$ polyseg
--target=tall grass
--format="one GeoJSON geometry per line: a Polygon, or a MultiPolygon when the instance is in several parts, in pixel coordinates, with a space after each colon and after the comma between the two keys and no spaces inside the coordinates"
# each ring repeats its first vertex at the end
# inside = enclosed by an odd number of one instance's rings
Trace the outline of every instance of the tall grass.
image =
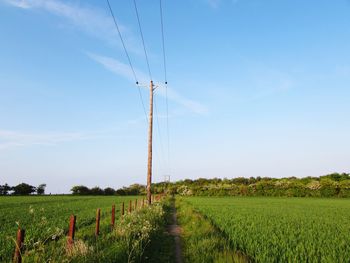
{"type": "MultiPolygon", "coordinates": [[[[94,234],[94,228],[93,219],[90,224],[79,226],[79,216],[77,219],[77,229],[75,241],[73,246],[68,249],[67,244],[66,229],[68,226],[68,221],[65,227],[57,227],[53,235],[51,231],[46,239],[45,224],[40,224],[41,217],[36,217],[39,221],[33,221],[33,226],[28,229],[38,228],[37,231],[41,231],[41,236],[37,233],[40,238],[36,238],[34,243],[32,236],[26,237],[24,251],[22,255],[24,263],[29,262],[141,262],[146,251],[152,240],[163,228],[165,215],[162,203],[156,203],[151,206],[145,206],[144,208],[125,215],[117,221],[113,230],[110,227],[110,214],[106,211],[107,215],[103,215],[101,222],[101,234],[97,238],[94,234]]],[[[1,258],[0,262],[11,262],[14,245],[13,241],[7,240],[10,244],[11,252],[10,256],[1,258]]],[[[103,196],[100,201],[103,205],[103,196]]],[[[91,215],[94,215],[94,208],[91,215]]],[[[49,227],[53,228],[51,224],[49,227]]]]}
{"type": "Polygon", "coordinates": [[[31,250],[53,242],[65,236],[68,229],[69,217],[72,213],[77,216],[77,229],[76,236],[81,239],[88,238],[94,231],[95,216],[97,208],[101,208],[101,230],[108,229],[110,224],[110,216],[112,203],[116,205],[116,214],[119,215],[122,202],[127,202],[136,198],[131,196],[126,197],[106,196],[6,196],[0,198],[0,262],[10,261],[13,255],[14,245],[12,239],[16,237],[18,226],[26,230],[25,244],[27,250],[31,250]]]}

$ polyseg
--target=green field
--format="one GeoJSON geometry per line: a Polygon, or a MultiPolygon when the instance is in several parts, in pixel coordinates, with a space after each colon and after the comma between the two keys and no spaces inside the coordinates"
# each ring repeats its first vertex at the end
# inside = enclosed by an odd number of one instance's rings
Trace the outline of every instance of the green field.
{"type": "Polygon", "coordinates": [[[346,199],[324,199],[302,198],[240,198],[236,197],[218,198],[211,197],[207,198],[193,197],[184,199],[214,223],[230,240],[234,248],[241,251],[258,262],[349,262],[350,256],[350,201],[346,199]]]}
{"type": "Polygon", "coordinates": [[[107,232],[110,226],[111,205],[116,204],[116,220],[118,220],[120,213],[121,203],[125,201],[125,210],[129,200],[135,200],[137,197],[95,196],[41,196],[13,197],[9,196],[7,197],[0,197],[0,261],[10,260],[13,254],[14,248],[14,240],[19,225],[26,230],[25,238],[27,250],[33,248],[39,244],[54,242],[55,239],[65,236],[69,223],[69,217],[72,213],[77,216],[77,229],[76,236],[83,238],[93,237],[94,233],[96,209],[101,207],[101,231],[107,232]]]}
{"type": "MultiPolygon", "coordinates": [[[[204,258],[210,262],[350,262],[350,201],[346,199],[294,198],[246,197],[177,197],[178,220],[182,229],[183,257],[185,262],[203,262],[204,258]]],[[[116,204],[116,220],[120,219],[121,202],[125,202],[126,210],[129,199],[134,201],[137,197],[95,196],[37,196],[17,197],[9,196],[0,198],[0,262],[10,262],[13,255],[16,231],[19,225],[26,230],[24,262],[97,262],[173,262],[173,240],[164,234],[170,209],[164,210],[170,200],[141,209],[119,220],[114,232],[110,228],[111,205],[116,204]],[[69,218],[74,213],[77,217],[76,241],[77,239],[78,249],[73,256],[65,249],[69,218]],[[94,235],[96,208],[101,208],[101,235],[98,239],[94,235]]]]}

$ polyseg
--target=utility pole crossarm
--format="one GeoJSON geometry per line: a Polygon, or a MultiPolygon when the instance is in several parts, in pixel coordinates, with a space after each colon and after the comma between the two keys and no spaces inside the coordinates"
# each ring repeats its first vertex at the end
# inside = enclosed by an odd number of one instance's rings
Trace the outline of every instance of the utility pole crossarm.
{"type": "MultiPolygon", "coordinates": [[[[165,89],[165,88],[164,86],[160,84],[155,84],[152,80],[153,84],[153,91],[157,89],[158,88],[160,88],[165,89]]],[[[149,84],[141,83],[137,83],[137,86],[140,87],[147,88],[147,89],[149,88],[149,84]]]]}

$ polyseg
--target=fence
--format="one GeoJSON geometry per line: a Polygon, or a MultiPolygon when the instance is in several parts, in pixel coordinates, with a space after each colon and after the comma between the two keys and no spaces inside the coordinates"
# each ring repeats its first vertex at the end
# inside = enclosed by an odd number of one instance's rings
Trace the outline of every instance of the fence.
{"type": "MultiPolygon", "coordinates": [[[[25,230],[19,227],[17,231],[16,243],[15,248],[14,256],[13,258],[16,263],[22,263],[22,256],[24,252],[25,230]]],[[[69,225],[67,237],[67,247],[70,248],[74,245],[74,240],[76,228],[77,216],[73,214],[69,219],[69,225]]],[[[147,203],[144,198],[142,201],[138,201],[138,199],[135,199],[133,207],[133,203],[130,199],[128,210],[129,214],[140,209],[144,208],[147,203]]],[[[96,239],[100,235],[100,231],[101,209],[97,207],[96,214],[95,233],[96,239]]],[[[111,232],[115,227],[115,204],[113,204],[111,208],[111,232]]],[[[164,195],[162,194],[160,195],[152,196],[152,203],[160,201],[164,195]]],[[[125,214],[125,204],[126,203],[122,202],[121,207],[121,219],[125,214]]]]}

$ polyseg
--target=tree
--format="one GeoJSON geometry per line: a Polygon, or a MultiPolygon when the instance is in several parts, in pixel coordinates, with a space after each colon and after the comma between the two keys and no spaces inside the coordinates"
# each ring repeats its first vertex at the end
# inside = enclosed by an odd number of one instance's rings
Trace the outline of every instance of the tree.
{"type": "Polygon", "coordinates": [[[93,195],[103,195],[104,193],[104,189],[103,191],[100,187],[96,186],[90,189],[90,194],[93,195]]]}
{"type": "Polygon", "coordinates": [[[33,186],[25,183],[21,183],[14,187],[13,188],[13,195],[29,195],[35,192],[36,191],[36,187],[33,186]]]}
{"type": "Polygon", "coordinates": [[[122,196],[126,195],[126,193],[124,189],[122,188],[116,190],[116,195],[122,196]]]}
{"type": "Polygon", "coordinates": [[[45,192],[46,184],[40,184],[37,188],[36,190],[38,195],[42,195],[46,193],[45,192]]]}
{"type": "Polygon", "coordinates": [[[8,195],[9,193],[10,190],[11,192],[12,188],[13,187],[10,187],[7,183],[4,185],[0,185],[0,195],[8,195]]]}
{"type": "Polygon", "coordinates": [[[115,190],[113,189],[114,188],[108,187],[104,189],[104,194],[107,195],[114,195],[115,194],[115,190]]]}
{"type": "Polygon", "coordinates": [[[81,185],[77,186],[73,186],[71,190],[74,196],[75,195],[86,195],[90,194],[90,189],[88,187],[81,185]]]}
{"type": "Polygon", "coordinates": [[[128,195],[136,195],[145,194],[145,186],[140,184],[133,184],[129,186],[127,192],[128,195]]]}

